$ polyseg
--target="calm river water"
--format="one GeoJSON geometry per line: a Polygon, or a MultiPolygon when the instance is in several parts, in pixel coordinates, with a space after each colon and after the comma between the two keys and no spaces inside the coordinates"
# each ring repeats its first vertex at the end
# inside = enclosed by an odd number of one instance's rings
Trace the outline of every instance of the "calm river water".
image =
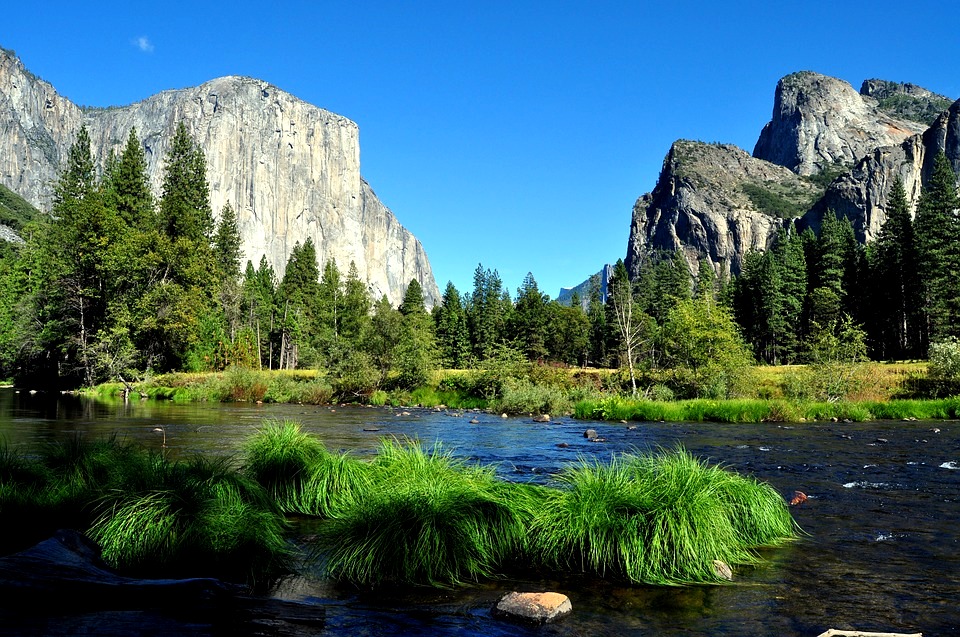
{"type": "Polygon", "coordinates": [[[807,535],[789,547],[768,552],[766,565],[738,572],[735,585],[685,588],[623,587],[574,576],[564,581],[495,581],[462,590],[367,596],[335,589],[318,578],[304,576],[284,582],[273,595],[325,605],[328,635],[554,635],[815,636],[830,628],[950,635],[960,633],[960,425],[957,421],[732,425],[676,423],[592,423],[567,419],[538,425],[527,418],[502,419],[492,415],[353,407],[336,408],[280,405],[142,403],[103,405],[55,395],[17,393],[0,388],[0,436],[13,447],[82,434],[119,436],[159,449],[165,436],[169,455],[232,454],[265,419],[295,418],[330,447],[372,456],[382,436],[412,437],[428,443],[439,441],[459,455],[485,463],[497,463],[504,479],[545,482],[561,467],[583,455],[608,458],[615,453],[681,444],[695,454],[770,483],[788,498],[797,489],[811,496],[805,504],[790,509],[807,535]],[[488,609],[509,590],[556,590],[570,595],[575,613],[560,623],[535,629],[492,620],[488,609]],[[581,434],[588,426],[597,429],[607,442],[588,443],[581,434]]]}

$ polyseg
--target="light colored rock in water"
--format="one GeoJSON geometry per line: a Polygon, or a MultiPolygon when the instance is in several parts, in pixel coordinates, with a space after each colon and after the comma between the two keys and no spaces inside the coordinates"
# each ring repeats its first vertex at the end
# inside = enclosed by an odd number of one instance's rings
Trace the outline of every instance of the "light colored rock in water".
{"type": "Polygon", "coordinates": [[[110,150],[121,151],[132,127],[143,141],[153,192],[159,195],[165,155],[177,124],[182,121],[205,152],[214,215],[229,201],[237,212],[244,256],[256,265],[264,254],[279,276],[295,243],[313,239],[321,269],[332,258],[345,274],[352,260],[377,299],[384,294],[398,306],[411,279],[420,281],[428,308],[441,298],[422,244],[398,222],[360,175],[359,127],[350,120],[307,103],[264,81],[234,76],[219,78],[193,88],[165,91],[129,106],[84,110],[56,92],[53,86],[31,74],[11,52],[0,49],[0,182],[42,210],[49,210],[53,186],[80,125],[87,125],[95,158],[106,158],[110,150]]]}
{"type": "Polygon", "coordinates": [[[728,581],[733,581],[733,573],[731,567],[726,563],[720,560],[714,560],[713,563],[714,570],[718,577],[728,581]]]}
{"type": "Polygon", "coordinates": [[[572,604],[567,596],[557,592],[531,593],[512,592],[503,596],[493,609],[494,616],[541,624],[552,622],[564,617],[572,612],[572,604]]]}

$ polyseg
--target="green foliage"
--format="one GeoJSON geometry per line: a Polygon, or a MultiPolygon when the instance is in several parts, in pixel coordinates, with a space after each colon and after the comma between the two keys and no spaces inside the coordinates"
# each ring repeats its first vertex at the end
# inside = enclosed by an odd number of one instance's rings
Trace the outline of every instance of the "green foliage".
{"type": "Polygon", "coordinates": [[[928,373],[931,378],[955,381],[960,380],[960,341],[954,338],[932,343],[929,349],[929,362],[928,373]]]}
{"type": "Polygon", "coordinates": [[[814,203],[807,194],[786,188],[782,185],[775,182],[768,182],[761,184],[750,182],[745,182],[740,185],[742,191],[746,194],[756,209],[768,215],[783,219],[794,219],[805,213],[814,203]]]}
{"type": "Polygon", "coordinates": [[[739,330],[730,313],[710,299],[695,299],[681,302],[670,311],[661,333],[664,367],[675,371],[673,390],[679,394],[692,397],[728,398],[743,392],[753,360],[740,336],[739,330]]]}
{"type": "Polygon", "coordinates": [[[178,577],[203,576],[250,582],[274,576],[286,567],[289,550],[285,537],[286,525],[260,487],[231,470],[225,460],[210,461],[202,459],[168,462],[164,457],[113,439],[92,441],[76,438],[43,447],[39,455],[15,454],[6,448],[0,449],[0,521],[5,527],[4,550],[39,541],[58,528],[79,528],[102,546],[104,559],[112,566],[135,575],[151,577],[178,577]]]}
{"type": "Polygon", "coordinates": [[[558,477],[562,488],[548,492],[531,525],[532,551],[544,564],[557,569],[582,571],[635,583],[658,584],[678,584],[721,581],[713,560],[732,565],[753,564],[759,559],[752,550],[760,546],[777,545],[793,537],[797,532],[781,496],[768,486],[702,463],[681,449],[660,455],[615,457],[607,466],[584,460],[558,477]]]}
{"type": "Polygon", "coordinates": [[[157,464],[149,486],[139,489],[129,489],[101,503],[102,513],[90,529],[90,536],[102,546],[104,560],[114,567],[131,572],[182,576],[196,576],[208,573],[219,573],[225,578],[252,581],[267,574],[276,574],[286,567],[288,548],[285,537],[285,522],[275,511],[259,486],[232,471],[223,460],[211,461],[200,458],[182,462],[157,464]]]}
{"type": "Polygon", "coordinates": [[[491,401],[490,408],[495,412],[513,414],[545,414],[558,415],[566,413],[571,410],[571,403],[565,392],[558,388],[534,383],[529,380],[508,378],[504,380],[499,397],[491,401]]]}
{"type": "Polygon", "coordinates": [[[960,335],[960,296],[957,292],[957,277],[960,272],[960,220],[957,216],[960,200],[956,186],[957,177],[944,153],[940,152],[935,158],[931,175],[925,184],[918,205],[914,222],[919,256],[919,269],[923,282],[925,318],[929,326],[928,343],[948,337],[960,335]]]}
{"type": "Polygon", "coordinates": [[[321,529],[320,544],[326,570],[334,579],[370,587],[392,584],[448,586],[492,576],[507,559],[516,553],[525,532],[524,515],[511,505],[490,469],[465,465],[437,446],[428,451],[415,443],[402,444],[385,440],[372,467],[372,487],[343,506],[336,517],[321,529]]]}
{"type": "Polygon", "coordinates": [[[952,102],[947,99],[938,97],[926,98],[905,93],[895,93],[879,98],[878,103],[879,108],[895,116],[924,124],[931,125],[940,114],[950,108],[952,102]]]}
{"type": "Polygon", "coordinates": [[[21,230],[40,216],[41,212],[34,207],[21,197],[0,183],[0,224],[5,225],[17,231],[21,230]]]}

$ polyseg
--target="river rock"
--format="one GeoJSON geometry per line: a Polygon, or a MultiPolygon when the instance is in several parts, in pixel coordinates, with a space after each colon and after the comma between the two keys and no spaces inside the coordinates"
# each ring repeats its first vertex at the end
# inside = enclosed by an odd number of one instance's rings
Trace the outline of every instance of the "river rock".
{"type": "Polygon", "coordinates": [[[567,595],[554,592],[532,593],[528,592],[524,593],[514,591],[503,596],[498,602],[492,611],[494,616],[539,624],[550,623],[564,617],[572,612],[572,605],[567,595]]]}
{"type": "Polygon", "coordinates": [[[583,437],[589,440],[594,439],[598,437],[598,432],[594,429],[588,429],[583,432],[583,437]]]}
{"type": "Polygon", "coordinates": [[[728,581],[733,581],[733,573],[731,567],[721,560],[714,560],[713,563],[714,570],[718,577],[728,581]]]}
{"type": "Polygon", "coordinates": [[[541,415],[534,416],[533,421],[539,423],[545,423],[550,422],[551,418],[548,414],[541,414],[541,415]]]}

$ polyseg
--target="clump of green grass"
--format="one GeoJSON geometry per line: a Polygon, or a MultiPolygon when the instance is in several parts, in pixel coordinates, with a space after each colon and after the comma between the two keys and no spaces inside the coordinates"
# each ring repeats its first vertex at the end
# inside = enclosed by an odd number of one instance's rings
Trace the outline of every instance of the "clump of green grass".
{"type": "Polygon", "coordinates": [[[467,465],[436,446],[427,451],[416,443],[385,441],[371,467],[371,486],[345,504],[338,514],[321,529],[319,551],[327,572],[336,580],[367,587],[401,584],[449,586],[493,575],[503,562],[518,552],[524,532],[523,513],[510,504],[496,480],[492,469],[467,465]]]}
{"type": "Polygon", "coordinates": [[[301,498],[303,486],[311,477],[314,467],[327,452],[323,444],[315,437],[303,432],[300,423],[292,420],[266,421],[266,423],[244,444],[243,457],[243,470],[245,474],[263,486],[285,512],[293,512],[297,503],[301,498]]]}
{"type": "Polygon", "coordinates": [[[286,567],[289,550],[285,537],[286,523],[265,492],[258,484],[231,469],[225,459],[195,458],[187,461],[169,463],[160,459],[154,464],[154,474],[147,488],[108,492],[101,499],[99,516],[90,528],[89,535],[101,545],[103,558],[114,567],[136,574],[166,575],[183,577],[214,574],[227,579],[249,581],[279,573],[286,567]]]}
{"type": "Polygon", "coordinates": [[[551,491],[531,526],[532,552],[546,567],[592,573],[637,583],[658,584],[678,584],[721,581],[713,563],[716,559],[731,565],[756,563],[754,547],[778,544],[796,533],[782,497],[767,486],[705,464],[680,449],[674,452],[640,456],[626,455],[615,458],[607,465],[585,460],[558,476],[561,488],[551,491]]]}
{"type": "Polygon", "coordinates": [[[328,451],[319,439],[303,431],[299,423],[290,420],[269,422],[246,443],[244,455],[244,473],[265,488],[283,512],[324,517],[330,517],[335,514],[340,500],[355,491],[365,488],[369,481],[369,465],[346,454],[336,454],[328,451]]]}

